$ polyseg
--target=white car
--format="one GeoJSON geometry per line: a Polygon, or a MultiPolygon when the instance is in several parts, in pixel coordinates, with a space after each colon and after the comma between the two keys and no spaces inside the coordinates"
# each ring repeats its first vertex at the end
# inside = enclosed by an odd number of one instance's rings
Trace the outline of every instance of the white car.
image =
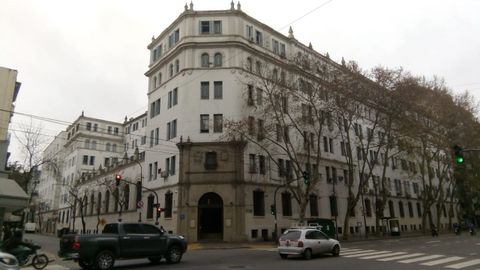
{"type": "Polygon", "coordinates": [[[330,238],[325,234],[319,230],[314,228],[295,228],[293,229],[288,229],[279,239],[278,251],[281,258],[284,259],[290,255],[303,256],[305,260],[311,259],[313,255],[328,253],[330,253],[334,256],[339,256],[341,247],[338,240],[330,238]]]}
{"type": "Polygon", "coordinates": [[[0,270],[19,270],[20,268],[18,261],[15,256],[12,255],[8,253],[0,252],[0,270]]]}

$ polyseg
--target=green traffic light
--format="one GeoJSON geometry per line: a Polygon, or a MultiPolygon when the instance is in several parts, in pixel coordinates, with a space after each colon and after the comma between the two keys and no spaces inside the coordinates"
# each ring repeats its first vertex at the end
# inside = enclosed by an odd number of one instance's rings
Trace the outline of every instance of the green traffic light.
{"type": "Polygon", "coordinates": [[[462,156],[456,156],[455,158],[456,164],[463,164],[464,162],[464,157],[462,156]]]}

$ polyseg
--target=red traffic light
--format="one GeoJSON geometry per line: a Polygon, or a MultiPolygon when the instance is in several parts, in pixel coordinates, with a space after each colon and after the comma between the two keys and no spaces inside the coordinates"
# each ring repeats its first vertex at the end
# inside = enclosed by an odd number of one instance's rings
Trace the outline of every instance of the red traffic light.
{"type": "Polygon", "coordinates": [[[116,174],[115,178],[115,182],[116,186],[119,186],[120,184],[121,179],[122,181],[122,176],[118,174],[116,174]]]}

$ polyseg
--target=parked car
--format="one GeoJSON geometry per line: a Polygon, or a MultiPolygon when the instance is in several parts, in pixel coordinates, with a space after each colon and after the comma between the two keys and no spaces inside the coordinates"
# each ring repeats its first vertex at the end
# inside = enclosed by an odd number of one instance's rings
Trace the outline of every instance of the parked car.
{"type": "Polygon", "coordinates": [[[24,227],[24,231],[27,233],[35,233],[36,229],[36,223],[29,222],[31,223],[26,223],[24,227]]]}
{"type": "Polygon", "coordinates": [[[20,268],[18,261],[15,256],[12,255],[8,253],[2,252],[0,250],[0,270],[19,270],[20,268]]]}
{"type": "Polygon", "coordinates": [[[111,269],[116,259],[148,258],[153,263],[159,263],[163,257],[169,263],[178,263],[187,249],[187,241],[181,236],[171,235],[151,224],[133,223],[113,223],[105,225],[102,234],[94,235],[80,235],[68,234],[61,237],[60,244],[59,257],[64,259],[77,261],[82,268],[86,269],[93,268],[102,270],[111,269]]]}
{"type": "Polygon", "coordinates": [[[278,251],[281,258],[285,259],[290,255],[301,256],[305,259],[311,259],[313,255],[328,253],[330,253],[334,256],[339,256],[341,247],[339,241],[329,237],[321,231],[315,228],[306,227],[304,228],[296,228],[288,229],[279,239],[278,251]]]}

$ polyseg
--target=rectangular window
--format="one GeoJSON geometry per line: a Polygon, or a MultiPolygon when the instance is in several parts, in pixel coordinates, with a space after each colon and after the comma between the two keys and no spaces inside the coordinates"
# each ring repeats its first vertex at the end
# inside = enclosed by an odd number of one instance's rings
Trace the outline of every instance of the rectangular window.
{"type": "Polygon", "coordinates": [[[222,99],[223,97],[223,82],[221,81],[215,81],[214,84],[214,99],[222,99]]]}
{"type": "Polygon", "coordinates": [[[214,34],[221,34],[222,32],[222,21],[213,21],[213,30],[214,34]]]}
{"type": "Polygon", "coordinates": [[[255,118],[250,116],[248,118],[248,134],[250,135],[254,135],[255,131],[255,118]]]}
{"type": "Polygon", "coordinates": [[[84,155],[83,158],[83,165],[88,165],[88,155],[84,155]]]}
{"type": "Polygon", "coordinates": [[[172,128],[171,134],[171,138],[175,138],[177,134],[177,121],[176,119],[172,121],[171,130],[172,128]]]}
{"type": "Polygon", "coordinates": [[[214,114],[214,133],[219,133],[223,132],[223,115],[221,114],[214,114]]]}
{"type": "Polygon", "coordinates": [[[148,180],[151,181],[153,180],[153,166],[151,162],[149,165],[148,177],[149,175],[148,180]]]}
{"type": "Polygon", "coordinates": [[[254,216],[265,216],[265,200],[264,198],[265,196],[263,191],[253,191],[253,200],[254,216]]]}
{"type": "Polygon", "coordinates": [[[209,99],[209,82],[201,82],[201,99],[209,99]]]}
{"type": "Polygon", "coordinates": [[[159,143],[159,128],[156,128],[155,131],[155,145],[158,145],[159,143]]]}
{"type": "Polygon", "coordinates": [[[273,53],[278,54],[279,52],[279,42],[277,40],[273,39],[272,40],[272,49],[273,53]]]}
{"type": "Polygon", "coordinates": [[[328,142],[328,138],[327,137],[323,137],[324,149],[325,152],[329,152],[328,146],[329,146],[328,142]]]}
{"type": "Polygon", "coordinates": [[[155,112],[154,116],[159,115],[160,113],[161,99],[157,99],[155,102],[155,112]]]}
{"type": "Polygon", "coordinates": [[[172,156],[170,159],[170,172],[169,170],[170,174],[171,175],[175,175],[176,171],[176,156],[172,156]]]}
{"type": "Polygon", "coordinates": [[[263,36],[262,32],[261,32],[257,30],[255,32],[255,40],[256,44],[261,45],[262,47],[263,43],[263,36]]]}
{"type": "Polygon", "coordinates": [[[209,115],[207,114],[201,114],[200,117],[200,132],[203,133],[209,133],[209,115]]]}
{"type": "Polygon", "coordinates": [[[114,134],[117,135],[118,135],[119,131],[118,127],[115,127],[114,130],[114,134]]]}
{"type": "Polygon", "coordinates": [[[247,95],[248,93],[247,104],[250,105],[254,105],[254,101],[253,96],[254,98],[254,92],[253,92],[254,90],[253,85],[249,85],[251,84],[247,85],[247,95]]]}
{"type": "Polygon", "coordinates": [[[172,106],[172,91],[169,91],[168,93],[168,97],[167,108],[171,108],[172,106]]]}
{"type": "Polygon", "coordinates": [[[281,177],[285,175],[285,164],[283,159],[278,159],[278,175],[281,177]]]}
{"type": "Polygon", "coordinates": [[[260,174],[264,174],[266,173],[265,160],[265,156],[261,155],[259,155],[259,172],[260,174]]]}
{"type": "Polygon", "coordinates": [[[178,104],[178,88],[174,88],[176,89],[173,89],[172,94],[173,98],[172,96],[172,106],[174,106],[178,104]]]}
{"type": "Polygon", "coordinates": [[[105,158],[104,161],[104,167],[109,167],[110,165],[110,158],[105,158]]]}
{"type": "Polygon", "coordinates": [[[277,142],[281,142],[282,140],[282,128],[280,124],[277,124],[276,127],[276,138],[277,142]]]}
{"type": "Polygon", "coordinates": [[[252,42],[254,38],[253,35],[253,26],[247,25],[246,28],[246,33],[247,39],[251,40],[252,42]]]}
{"type": "Polygon", "coordinates": [[[318,209],[318,197],[315,195],[311,194],[312,195],[309,195],[310,213],[311,217],[320,215],[319,214],[318,209]]]}
{"type": "Polygon", "coordinates": [[[329,138],[329,147],[330,153],[334,153],[333,143],[333,139],[329,138]]]}
{"type": "Polygon", "coordinates": [[[154,162],[153,169],[153,178],[155,181],[158,177],[158,162],[154,162]]]}
{"type": "Polygon", "coordinates": [[[172,216],[173,198],[173,193],[169,192],[165,194],[165,213],[164,217],[167,218],[171,218],[172,216]]]}
{"type": "Polygon", "coordinates": [[[91,130],[92,124],[89,122],[87,122],[86,125],[86,130],[90,131],[91,130]]]}
{"type": "Polygon", "coordinates": [[[210,21],[200,21],[200,33],[203,34],[210,34],[210,21]]]}
{"type": "Polygon", "coordinates": [[[255,173],[257,172],[256,167],[256,159],[255,154],[249,154],[249,173],[255,173]]]}
{"type": "Polygon", "coordinates": [[[257,88],[257,105],[263,105],[263,90],[259,88],[257,88]]]}
{"type": "Polygon", "coordinates": [[[152,102],[150,105],[150,118],[153,118],[155,115],[155,102],[152,102]]]}
{"type": "Polygon", "coordinates": [[[150,147],[153,147],[154,137],[154,130],[151,130],[150,135],[150,147]]]}
{"type": "Polygon", "coordinates": [[[147,217],[145,218],[150,219],[154,218],[153,217],[154,207],[154,196],[150,196],[148,197],[147,206],[147,217]]]}
{"type": "MultiPolygon", "coordinates": [[[[171,132],[171,124],[169,121],[167,124],[167,131],[166,129],[167,134],[166,138],[168,141],[171,137],[172,139],[171,132]]],[[[153,139],[153,136],[152,137],[153,139]]]]}
{"type": "Polygon", "coordinates": [[[90,156],[90,160],[89,165],[95,165],[95,156],[90,156]]]}
{"type": "Polygon", "coordinates": [[[170,174],[169,169],[170,171],[170,158],[166,158],[165,161],[165,170],[168,176],[170,174]]]}
{"type": "Polygon", "coordinates": [[[282,193],[281,197],[282,203],[282,215],[285,216],[292,216],[292,209],[291,198],[291,194],[287,192],[286,193],[282,193]]]}
{"type": "Polygon", "coordinates": [[[257,138],[259,141],[263,140],[265,138],[265,134],[264,121],[260,119],[258,119],[257,122],[257,127],[258,131],[257,138]]]}

